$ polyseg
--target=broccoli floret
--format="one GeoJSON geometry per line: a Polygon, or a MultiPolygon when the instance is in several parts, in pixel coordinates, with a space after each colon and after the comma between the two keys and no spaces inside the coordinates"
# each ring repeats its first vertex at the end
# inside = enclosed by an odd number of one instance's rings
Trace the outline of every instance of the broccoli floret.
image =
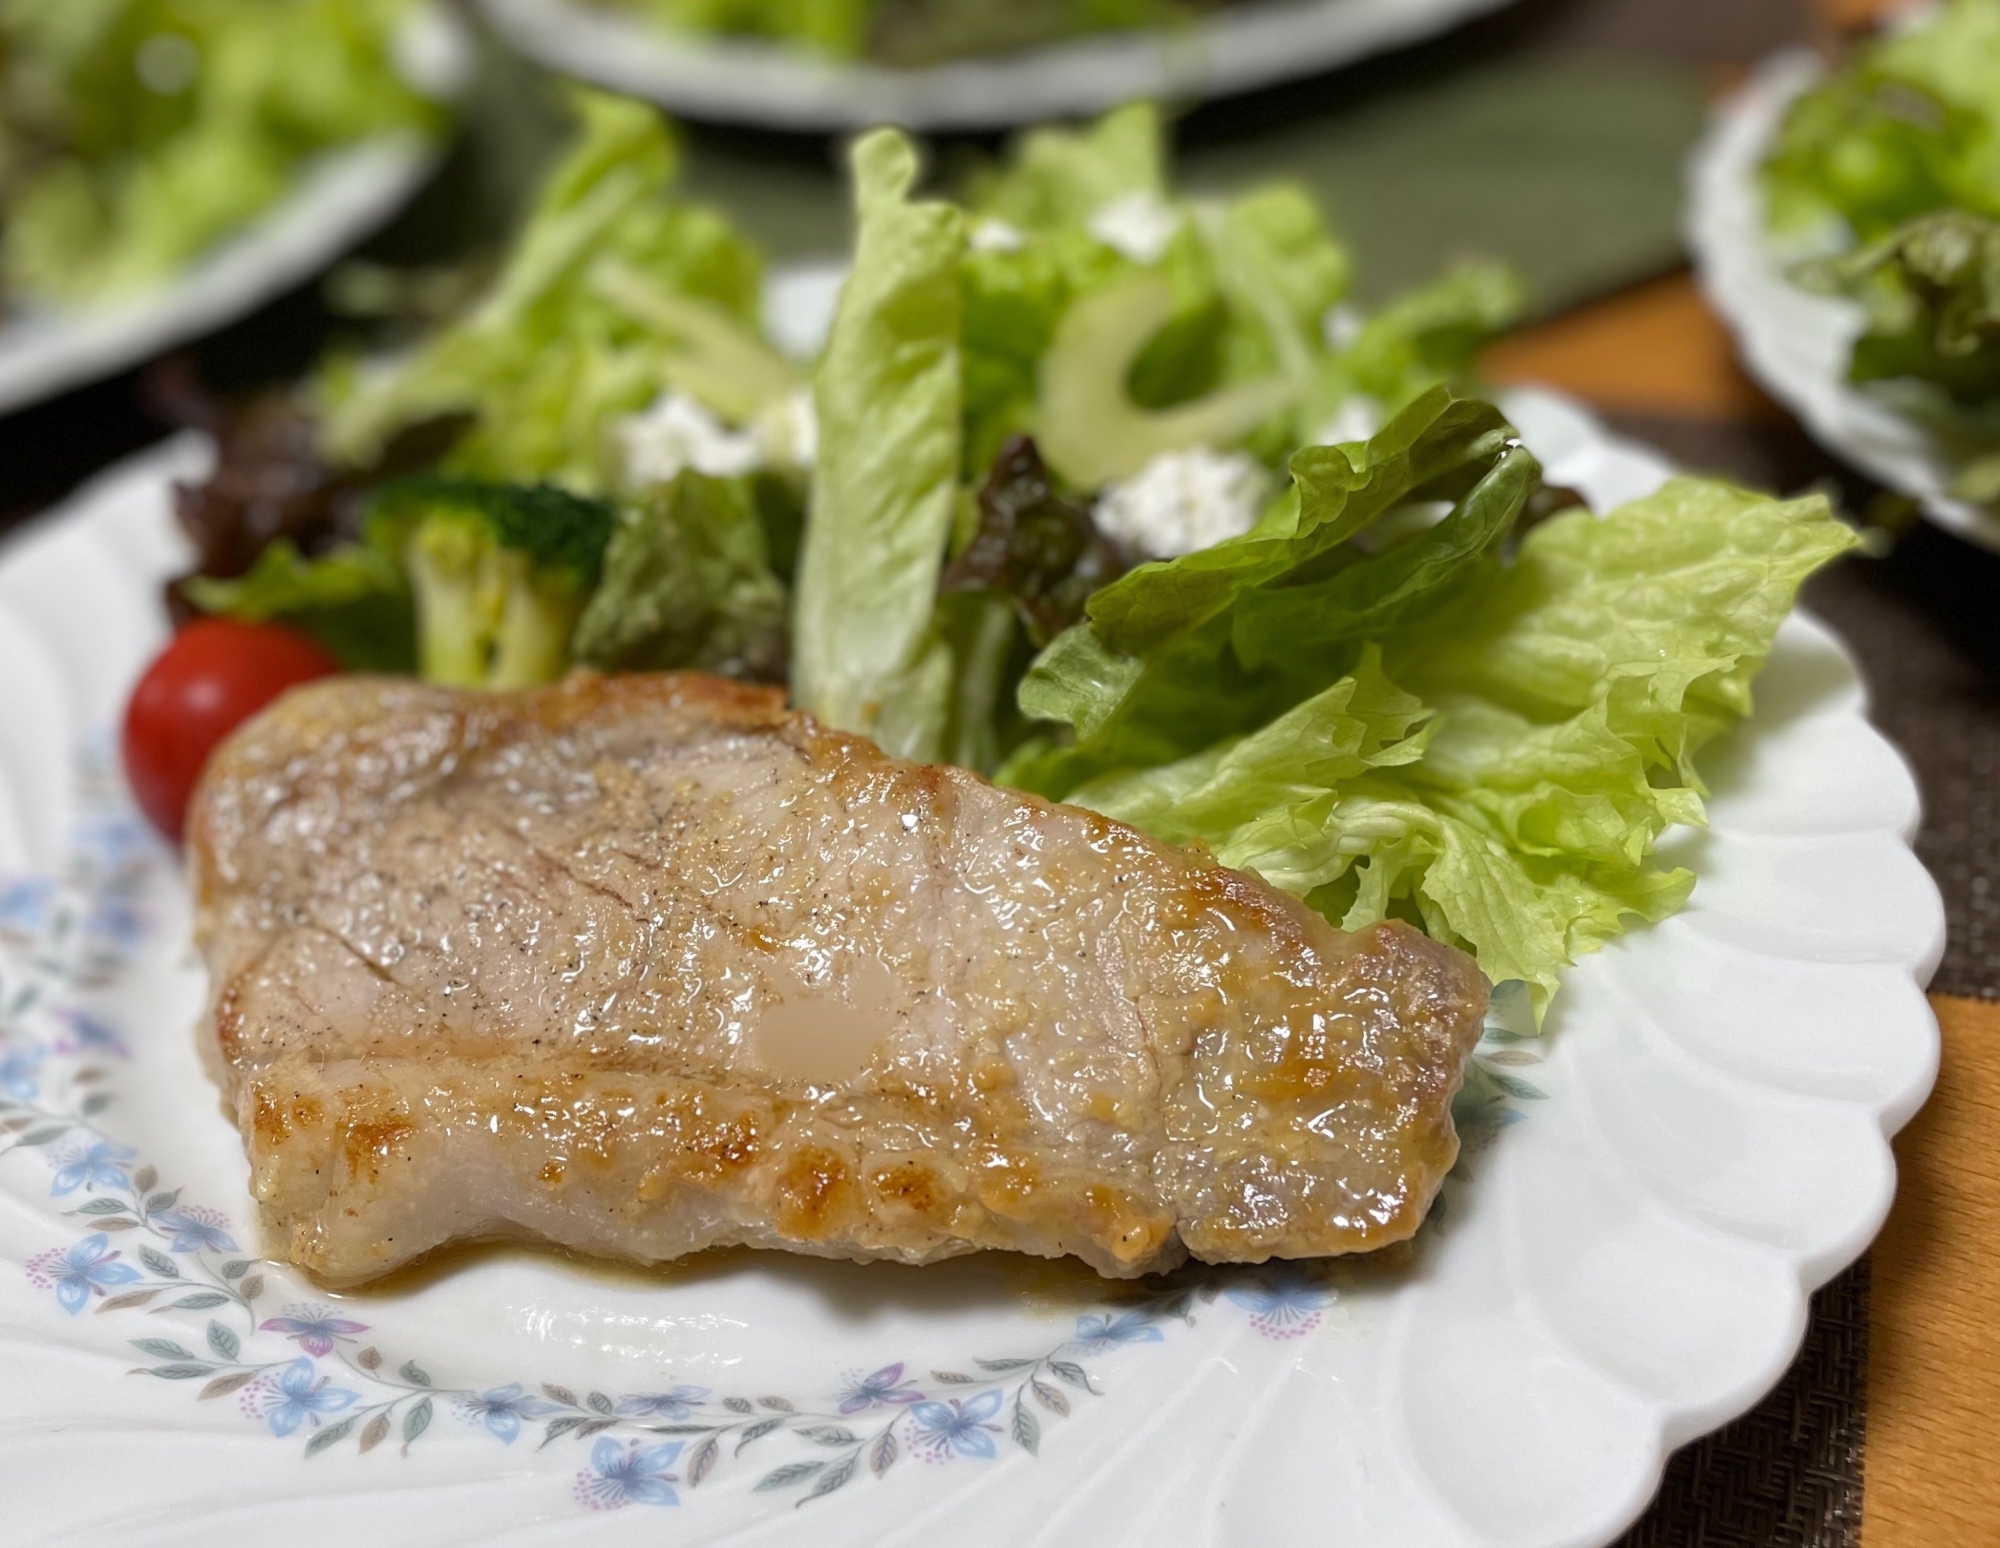
{"type": "Polygon", "coordinates": [[[370,539],[403,558],[416,603],[419,673],[428,681],[456,687],[517,688],[553,681],[566,670],[575,623],[599,577],[612,522],[610,507],[548,486],[509,486],[454,480],[427,480],[396,486],[379,498],[370,518],[370,539]]]}

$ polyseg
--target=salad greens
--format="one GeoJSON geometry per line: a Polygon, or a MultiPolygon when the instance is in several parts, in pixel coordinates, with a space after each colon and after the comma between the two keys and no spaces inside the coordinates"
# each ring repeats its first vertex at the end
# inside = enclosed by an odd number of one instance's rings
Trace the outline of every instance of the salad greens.
{"type": "Polygon", "coordinates": [[[395,130],[436,131],[442,111],[405,82],[394,65],[394,42],[417,0],[0,0],[0,290],[62,303],[84,302],[141,288],[168,277],[281,199],[309,158],[334,147],[395,130]]]}
{"type": "MultiPolygon", "coordinates": [[[[1349,263],[1307,195],[1290,185],[1272,185],[1225,202],[1176,199],[1168,189],[1161,123],[1153,108],[1137,105],[1114,112],[1087,131],[1044,129],[1025,135],[1011,165],[975,182],[967,210],[973,224],[965,270],[967,473],[983,470],[1009,435],[1033,432],[1051,466],[1081,486],[1130,475],[1158,451],[1205,441],[1253,443],[1268,458],[1279,458],[1308,433],[1301,416],[1324,405],[1315,375],[1331,367],[1323,320],[1349,287],[1349,263]]],[[[1463,355],[1443,373],[1463,369],[1463,355]]]]}
{"type": "Polygon", "coordinates": [[[1365,445],[1303,448],[1292,460],[1293,487],[1249,533],[1171,561],[1141,566],[1098,592],[1087,604],[1088,620],[1067,631],[1037,658],[1021,683],[1021,706],[1037,719],[1067,725],[1071,734],[1052,748],[1030,747],[1010,764],[1007,776],[1059,798],[1094,772],[1167,761],[1262,724],[1343,673],[1362,643],[1435,599],[1454,575],[1510,531],[1539,479],[1539,467],[1491,405],[1455,399],[1439,386],[1411,405],[1365,445]],[[1389,513],[1432,498],[1456,502],[1444,518],[1372,554],[1357,542],[1389,513]]]}
{"type": "Polygon", "coordinates": [[[2000,505],[2000,221],[1946,209],[1914,219],[1858,251],[1804,266],[1799,277],[1809,286],[1854,294],[1866,305],[1870,326],[1854,346],[1849,375],[1857,382],[1920,382],[1924,393],[1913,405],[1958,460],[1951,492],[1977,504],[2000,505]]]}
{"type": "MultiPolygon", "coordinates": [[[[1169,187],[1159,114],[1137,104],[1082,130],[1044,129],[1025,135],[1008,163],[974,180],[966,206],[910,201],[915,155],[902,135],[882,130],[855,149],[860,231],[855,261],[818,374],[820,460],[796,609],[795,697],[822,717],[914,756],[937,756],[946,745],[1011,751],[1026,722],[979,731],[967,723],[968,704],[1007,704],[1027,659],[1005,586],[936,600],[940,567],[969,547],[980,521],[973,494],[1012,439],[1026,434],[1063,487],[1094,497],[1185,455],[1227,452],[1257,481],[1269,477],[1332,415],[1374,419],[1443,381],[1464,381],[1471,352],[1512,310],[1513,283],[1492,270],[1465,270],[1333,341],[1325,319],[1345,294],[1350,265],[1307,196],[1282,184],[1218,202],[1177,198],[1169,187]]],[[[1254,721],[1291,700],[1266,694],[1233,706],[1254,721]]],[[[1109,587],[1091,606],[1118,607],[1137,575],[1109,587]]],[[[1032,715],[1066,720],[1032,697],[1044,669],[1020,703],[1032,715]]],[[[1205,738],[1242,727],[1223,720],[1184,728],[1205,738]]],[[[1240,511],[1237,531],[1258,521],[1255,506],[1240,511]]],[[[1062,576],[1043,572],[1037,586],[1056,589],[1062,576]]],[[[1274,584],[1292,571],[1281,563],[1264,579],[1274,584]]],[[[1051,647],[1074,654],[1080,637],[1051,647]]]]}
{"type": "MultiPolygon", "coordinates": [[[[469,311],[387,366],[333,359],[311,391],[320,410],[319,439],[337,467],[376,470],[377,490],[308,555],[289,540],[269,545],[244,574],[194,577],[179,588],[193,606],[249,619],[282,618],[310,632],[350,667],[417,671],[430,680],[462,686],[522,686],[556,679],[574,661],[609,669],[692,666],[772,679],[783,675],[788,574],[799,543],[801,463],[811,438],[794,420],[803,378],[765,343],[756,323],[762,260],[720,214],[671,197],[677,158],[670,129],[652,110],[608,96],[577,94],[578,138],[549,178],[493,283],[469,311]],[[412,445],[432,445],[429,477],[397,478],[412,445]]],[[[343,474],[320,479],[335,491],[353,481],[343,474]]]]}
{"type": "Polygon", "coordinates": [[[1849,65],[1793,104],[1763,171],[1773,226],[1780,231],[1830,225],[1846,252],[1802,265],[1797,277],[1810,288],[1853,295],[1867,308],[1869,328],[1854,350],[1849,376],[1857,382],[1895,381],[1905,388],[1902,404],[1932,428],[1959,464],[1952,493],[1980,504],[2000,504],[2000,0],[1951,0],[1918,26],[1893,33],[1867,46],[1849,65]]]}
{"type": "Polygon", "coordinates": [[[1686,479],[1602,519],[1577,511],[1522,531],[1541,469],[1496,408],[1454,392],[1473,348],[1514,304],[1504,276],[1469,269],[1368,319],[1339,314],[1346,264],[1305,201],[1283,188],[1220,204],[1175,199],[1166,186],[1156,119],[1130,108],[1083,132],[1039,131],[959,209],[909,199],[915,162],[900,136],[878,133],[856,149],[862,239],[818,380],[821,456],[799,585],[793,697],[819,716],[919,756],[1001,757],[998,781],[1100,809],[1171,842],[1200,842],[1350,927],[1400,916],[1472,952],[1491,978],[1524,981],[1539,1015],[1563,966],[1628,926],[1678,908],[1693,879],[1652,859],[1664,829],[1703,818],[1694,752],[1749,707],[1747,688],[1803,578],[1855,542],[1821,499],[1787,503],[1686,479]],[[1077,512],[1102,514],[1165,465],[1190,470],[1202,459],[1242,458],[1271,479],[1231,532],[1113,573],[1078,534],[1077,512]]]}
{"type": "Polygon", "coordinates": [[[1534,528],[1510,565],[1488,555],[1475,577],[1428,617],[1385,630],[1345,677],[1255,732],[1178,761],[1089,783],[1069,797],[1177,841],[1202,840],[1227,864],[1253,869],[1349,928],[1394,915],[1417,918],[1432,935],[1467,946],[1494,981],[1526,980],[1538,1009],[1546,1005],[1561,966],[1618,934],[1629,916],[1656,920],[1685,901],[1693,876],[1654,868],[1648,857],[1666,826],[1703,820],[1694,753],[1750,707],[1748,686],[1805,576],[1856,543],[1819,497],[1785,504],[1715,483],[1678,478],[1655,495],[1600,518],[1575,510],[1534,528]]]}
{"type": "MultiPolygon", "coordinates": [[[[1125,742],[1127,768],[1074,786],[1075,752],[1025,763],[1002,774],[1178,841],[1201,840],[1228,864],[1257,871],[1349,928],[1398,914],[1473,952],[1493,980],[1522,979],[1543,1008],[1563,965],[1619,933],[1627,916],[1656,920],[1684,902],[1692,876],[1653,868],[1648,857],[1666,826],[1703,820],[1693,753],[1749,708],[1748,684],[1805,576],[1856,542],[1819,499],[1784,504],[1715,483],[1683,479],[1602,519],[1575,510],[1530,530],[1510,564],[1485,543],[1465,555],[1458,578],[1429,589],[1430,606],[1368,612],[1368,600],[1407,595],[1411,570],[1368,559],[1339,574],[1368,639],[1347,668],[1324,669],[1321,689],[1258,726],[1171,760],[1158,754],[1166,740],[1125,742]]],[[[1215,657],[1182,655],[1182,698],[1201,703],[1215,657]]],[[[1518,502],[1526,465],[1516,451],[1481,483],[1518,502]]],[[[1053,649],[1038,660],[1022,693],[1025,708],[1041,706],[1035,675],[1069,666],[1053,649]]],[[[1406,553],[1477,506],[1467,495],[1447,518],[1382,555],[1406,553]]],[[[1375,463],[1401,439],[1408,413],[1364,452],[1375,463]]],[[[1103,696],[1103,675],[1085,681],[1085,695],[1103,696]]]]}
{"type": "Polygon", "coordinates": [[[253,622],[280,619],[313,637],[346,666],[360,671],[409,672],[416,670],[414,619],[409,583],[396,556],[382,548],[355,543],[309,559],[290,538],[280,537],[264,548],[244,575],[232,578],[196,574],[181,583],[188,602],[201,611],[253,622]]]}
{"type": "Polygon", "coordinates": [[[769,530],[756,502],[757,490],[742,480],[718,479],[689,471],[620,508],[604,558],[603,580],[579,618],[573,644],[577,663],[605,671],[686,667],[761,680],[783,678],[790,598],[775,571],[769,530]]]}
{"type": "Polygon", "coordinates": [[[1748,685],[1804,577],[1854,543],[1820,498],[1787,503],[1688,479],[1600,519],[1580,510],[1544,519],[1540,467],[1498,409],[1470,394],[1472,353],[1519,305],[1504,272],[1468,266],[1368,317],[1345,306],[1348,260],[1306,196],[1285,185],[1201,200],[1171,187],[1158,114],[1135,106],[1081,129],[1035,131],[956,199],[922,195],[916,146],[892,130],[854,144],[857,244],[824,349],[809,371],[776,354],[757,327],[758,256],[721,216],[675,198],[672,135],[645,109],[581,94],[579,133],[483,300],[387,367],[337,362],[316,385],[330,493],[370,488],[350,520],[316,514],[238,573],[183,584],[195,605],[307,627],[349,662],[477,687],[550,681],[573,662],[608,671],[691,667],[789,684],[794,704],[902,756],[971,766],[1017,788],[1099,809],[1173,843],[1199,843],[1349,927],[1400,917],[1468,950],[1495,980],[1522,980],[1539,1014],[1572,959],[1684,901],[1693,880],[1653,857],[1665,828],[1703,819],[1695,752],[1749,708],[1748,685]],[[432,443],[428,474],[408,478],[409,446],[432,443]]]}
{"type": "Polygon", "coordinates": [[[979,525],[940,577],[940,593],[989,592],[1010,601],[1030,642],[1038,649],[1081,618],[1090,597],[1125,570],[1124,556],[1098,526],[1090,505],[1059,493],[1031,438],[1019,435],[1003,447],[978,495],[979,525]]]}
{"type": "Polygon", "coordinates": [[[898,756],[931,759],[942,757],[954,674],[950,647],[933,620],[938,581],[957,506],[957,481],[961,463],[960,266],[967,222],[955,207],[909,200],[917,159],[905,138],[891,131],[876,131],[853,148],[858,216],[855,260],[814,384],[820,446],[795,605],[794,697],[831,724],[870,736],[898,756]]]}
{"type": "Polygon", "coordinates": [[[952,58],[1005,51],[1099,31],[1171,24],[1230,0],[596,0],[607,7],[640,11],[669,29],[696,33],[764,37],[844,59],[867,55],[890,65],[918,65],[952,58]]]}
{"type": "Polygon", "coordinates": [[[1888,34],[1863,48],[1847,66],[1791,105],[1763,171],[1774,225],[1783,231],[1835,219],[1865,242],[1880,237],[1914,216],[1949,207],[2000,217],[2000,0],[1948,0],[1921,26],[1888,34]]]}
{"type": "MultiPolygon", "coordinates": [[[[657,113],[640,104],[595,93],[576,94],[579,141],[546,183],[499,275],[478,305],[383,372],[350,363],[329,372],[322,391],[328,449],[341,461],[364,464],[378,457],[397,432],[430,420],[462,416],[469,422],[445,464],[455,474],[497,481],[554,481],[583,493],[602,491],[618,482],[609,427],[620,416],[641,411],[681,374],[698,397],[713,374],[700,368],[720,348],[757,362],[759,394],[791,384],[792,376],[756,333],[763,263],[754,248],[719,213],[671,197],[679,157],[672,133],[657,113]]],[[[711,405],[721,411],[745,406],[733,401],[711,405]]]]}
{"type": "Polygon", "coordinates": [[[1972,403],[2000,398],[2000,223],[1951,210],[1919,218],[1880,241],[1829,266],[1837,281],[1856,286],[1882,279],[1871,291],[1877,324],[1856,349],[1854,365],[1858,381],[1919,374],[1942,385],[1955,398],[1972,403]]]}

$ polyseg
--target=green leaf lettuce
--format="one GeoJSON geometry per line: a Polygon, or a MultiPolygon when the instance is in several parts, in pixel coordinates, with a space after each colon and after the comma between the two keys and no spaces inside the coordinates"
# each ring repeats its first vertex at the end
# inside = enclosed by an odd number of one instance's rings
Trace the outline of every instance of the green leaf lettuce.
{"type": "Polygon", "coordinates": [[[315,638],[351,671],[406,672],[415,667],[414,617],[408,584],[396,559],[376,546],[347,543],[318,558],[306,558],[289,538],[279,538],[264,549],[248,573],[234,580],[195,575],[181,584],[188,601],[205,612],[252,622],[280,620],[315,638]]]}
{"type": "Polygon", "coordinates": [[[0,0],[0,160],[0,194],[6,201],[0,268],[6,287],[63,304],[88,303],[150,287],[170,278],[284,198],[314,156],[381,134],[436,131],[444,113],[405,82],[393,63],[395,37],[417,7],[411,0],[0,0]]]}
{"type": "Polygon", "coordinates": [[[695,669],[763,680],[783,675],[787,596],[771,567],[765,532],[746,480],[710,478],[688,471],[619,511],[604,558],[602,580],[579,620],[572,651],[577,662],[606,671],[695,669]]]}
{"type": "Polygon", "coordinates": [[[717,329],[731,325],[753,340],[761,291],[761,259],[720,214],[669,197],[679,158],[667,123],[649,106],[581,91],[574,96],[581,127],[578,142],[548,180],[492,288],[468,314],[440,330],[386,372],[335,372],[323,386],[327,447],[338,460],[369,464],[398,430],[426,421],[464,416],[469,427],[446,461],[447,472],[490,482],[553,483],[591,494],[614,484],[606,429],[616,418],[645,409],[673,379],[677,361],[714,356],[717,329]],[[664,327],[634,294],[640,288],[698,307],[694,339],[664,327]]]}
{"type": "Polygon", "coordinates": [[[856,255],[814,383],[821,451],[800,565],[794,611],[793,698],[829,725],[866,734],[897,755],[935,759],[942,751],[952,692],[953,652],[933,623],[939,576],[954,518],[960,462],[960,265],[965,243],[965,217],[953,206],[909,199],[918,164],[908,140],[893,131],[879,131],[860,140],[853,150],[859,221],[856,255]]]}
{"type": "Polygon", "coordinates": [[[1702,787],[1692,760],[1701,746],[1751,709],[1749,685],[1806,575],[1855,544],[1820,497],[1784,503],[1711,482],[1679,479],[1601,519],[1573,510],[1532,530],[1511,566],[1489,555],[1480,574],[1440,607],[1389,632],[1364,652],[1352,674],[1264,727],[1170,764],[1094,780],[1069,797],[1178,842],[1200,840],[1228,864],[1257,871],[1350,928],[1399,915],[1472,952],[1493,981],[1524,980],[1543,1009],[1564,966],[1618,934],[1630,918],[1659,919],[1684,902],[1694,878],[1651,861],[1666,826],[1702,821],[1702,787]]]}
{"type": "Polygon", "coordinates": [[[1038,658],[1022,682],[1019,701],[1030,716],[1068,726],[1069,740],[1014,759],[1002,777],[1059,798],[1082,781],[1115,770],[1167,762],[1258,727],[1347,672],[1364,642],[1441,596],[1459,575],[1510,530],[1539,479],[1539,468],[1494,407],[1434,388],[1365,443],[1303,449],[1292,459],[1293,489],[1247,534],[1172,561],[1139,566],[1090,598],[1087,621],[1065,632],[1038,658]],[[1429,499],[1454,502],[1444,519],[1372,550],[1354,542],[1392,512],[1429,499]]]}
{"type": "Polygon", "coordinates": [[[1843,221],[1861,241],[1871,241],[1913,217],[1946,207],[2000,217],[2000,0],[1950,0],[1917,26],[1892,31],[1862,49],[1851,62],[1791,105],[1763,171],[1773,225],[1781,230],[1807,226],[1831,216],[1843,221]]]}

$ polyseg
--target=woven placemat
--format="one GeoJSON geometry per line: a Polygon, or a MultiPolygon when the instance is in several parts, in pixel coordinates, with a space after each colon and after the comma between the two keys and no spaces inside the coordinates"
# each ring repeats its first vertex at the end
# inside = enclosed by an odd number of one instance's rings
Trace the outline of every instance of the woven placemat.
{"type": "Polygon", "coordinates": [[[1641,1522],[1620,1540],[1617,1548],[1854,1548],[1860,1541],[1869,1313],[1868,1264],[1866,1258],[1818,1292],[1802,1351],[1780,1386],[1748,1416],[1676,1453],[1666,1470],[1658,1498],[1641,1522]]]}
{"type": "Polygon", "coordinates": [[[1994,599],[2000,596],[2000,557],[1921,524],[1882,562],[1852,564],[1823,578],[1808,590],[1807,602],[1843,632],[1861,659],[1873,693],[1872,717],[1906,754],[1917,774],[1926,807],[1917,847],[1944,894],[1948,927],[1947,951],[1931,986],[1937,992],[1983,998],[2000,997],[2000,899],[1993,880],[2000,877],[2000,690],[2000,631],[1994,627],[1994,599]]]}

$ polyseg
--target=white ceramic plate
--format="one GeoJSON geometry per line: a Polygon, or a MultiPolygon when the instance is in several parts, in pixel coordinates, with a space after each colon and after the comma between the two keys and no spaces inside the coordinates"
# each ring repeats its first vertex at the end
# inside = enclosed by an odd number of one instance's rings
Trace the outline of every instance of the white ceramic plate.
{"type": "MultiPolygon", "coordinates": [[[[305,281],[387,222],[434,171],[441,150],[435,141],[413,132],[381,136],[327,153],[307,166],[286,198],[169,282],[155,289],[89,308],[24,307],[0,316],[0,413],[6,413],[127,368],[239,318],[305,281]]],[[[470,66],[469,42],[447,9],[421,12],[400,50],[406,72],[424,91],[441,98],[456,94],[470,66]]]]}
{"type": "Polygon", "coordinates": [[[1228,8],[1172,31],[1106,34],[996,57],[969,59],[916,69],[824,60],[778,42],[675,35],[639,17],[569,0],[478,0],[484,12],[518,48],[553,68],[649,99],[687,115],[801,130],[827,130],[895,123],[916,129],[993,128],[1093,113],[1139,98],[1185,101],[1244,91],[1309,74],[1422,39],[1509,0],[1260,0],[1228,8]]]}
{"type": "Polygon", "coordinates": [[[1892,385],[1861,388],[1846,379],[1853,346],[1867,326],[1862,307],[1844,298],[1814,295],[1790,283],[1786,270],[1793,257],[1768,237],[1758,171],[1791,101],[1819,80],[1824,66],[1809,50],[1774,55],[1719,111],[1713,126],[1692,160],[1687,235],[1704,291],[1735,334],[1743,361],[1760,383],[1799,417],[1818,441],[1883,484],[1918,501],[1927,517],[1971,540],[2000,550],[2000,515],[1948,495],[1952,464],[1930,432],[1916,418],[1899,410],[1892,385]]]}
{"type": "MultiPolygon", "coordinates": [[[[1757,717],[1710,757],[1713,826],[1670,845],[1701,877],[1689,909],[1573,970],[1539,1043],[1497,1017],[1477,1055],[1497,1096],[1466,1118],[1467,1156],[1411,1260],[1200,1273],[1130,1302],[1084,1273],[999,1254],[918,1270],[733,1253],[653,1275],[607,1272],[528,1252],[465,1258],[380,1293],[333,1298],[253,1256],[242,1150],[193,1051],[203,974],[186,949],[187,901],[170,858],[134,821],[105,747],[129,681],[164,635],[155,588],[180,558],[166,515],[166,481],[200,471],[207,449],[188,439],[129,463],[0,553],[0,1215],[0,1496],[10,1548],[147,1548],[275,1538],[299,1548],[767,1543],[1287,1547],[1333,1542],[1420,1548],[1577,1548],[1609,1542],[1646,1504],[1669,1450],[1750,1406],[1785,1370],[1804,1328],[1807,1293],[1859,1254],[1882,1220],[1894,1186],[1888,1136],[1916,1110],[1934,1074],[1936,1029],[1920,990],[1944,941],[1938,894],[1909,849],[1918,797],[1901,759],[1869,726],[1853,661],[1826,628],[1795,617],[1759,683],[1757,717]]],[[[1610,505],[1654,488],[1668,468],[1546,394],[1517,393],[1507,406],[1558,482],[1610,505]]]]}

